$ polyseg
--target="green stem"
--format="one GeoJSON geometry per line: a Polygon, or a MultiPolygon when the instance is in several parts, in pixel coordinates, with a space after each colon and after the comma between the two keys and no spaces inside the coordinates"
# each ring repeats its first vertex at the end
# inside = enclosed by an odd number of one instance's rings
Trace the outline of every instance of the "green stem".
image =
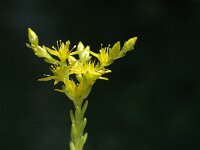
{"type": "Polygon", "coordinates": [[[75,113],[74,114],[72,110],[70,110],[70,116],[72,124],[71,127],[71,135],[70,146],[70,150],[83,150],[83,147],[87,139],[88,134],[83,132],[87,122],[87,120],[84,116],[84,114],[86,110],[88,105],[88,101],[87,100],[84,102],[82,101],[81,103],[74,103],[75,111],[75,113]],[[83,102],[83,105],[82,103],[83,102]]]}

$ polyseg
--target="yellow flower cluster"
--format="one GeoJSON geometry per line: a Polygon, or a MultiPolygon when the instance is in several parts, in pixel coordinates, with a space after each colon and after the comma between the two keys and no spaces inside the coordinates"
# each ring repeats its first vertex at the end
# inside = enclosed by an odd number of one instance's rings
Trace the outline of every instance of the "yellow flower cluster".
{"type": "Polygon", "coordinates": [[[125,42],[122,48],[120,46],[120,42],[116,42],[113,47],[102,47],[98,53],[91,51],[89,46],[84,46],[82,42],[79,42],[78,45],[70,49],[70,40],[65,43],[57,40],[57,48],[54,47],[50,48],[44,46],[40,46],[39,43],[38,37],[34,31],[29,28],[28,31],[28,36],[30,44],[26,44],[29,48],[33,49],[36,56],[43,58],[46,62],[51,64],[50,70],[52,71],[53,75],[48,75],[45,77],[38,80],[45,81],[54,80],[54,85],[61,81],[63,84],[62,89],[58,90],[65,93],[74,103],[78,103],[86,98],[90,92],[94,83],[98,79],[108,80],[108,78],[102,76],[105,74],[112,71],[106,68],[106,67],[113,63],[117,59],[123,57],[129,51],[133,50],[137,37],[130,38],[129,40],[125,42]]]}

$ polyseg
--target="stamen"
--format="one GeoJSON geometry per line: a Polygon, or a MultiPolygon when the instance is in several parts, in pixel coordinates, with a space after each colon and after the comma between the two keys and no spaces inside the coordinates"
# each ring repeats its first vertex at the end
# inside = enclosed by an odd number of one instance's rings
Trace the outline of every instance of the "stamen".
{"type": "Polygon", "coordinates": [[[43,76],[45,76],[49,77],[51,75],[43,74],[43,76]]]}
{"type": "Polygon", "coordinates": [[[76,46],[75,44],[71,50],[72,52],[76,47],[76,46]]]}
{"type": "Polygon", "coordinates": [[[57,41],[57,48],[59,51],[59,43],[58,42],[60,41],[57,41]]]}
{"type": "Polygon", "coordinates": [[[103,48],[103,44],[101,42],[101,50],[103,48]]]}
{"type": "Polygon", "coordinates": [[[60,42],[59,45],[60,43],[59,48],[60,48],[62,44],[62,41],[60,40],[58,41],[60,42]]]}
{"type": "Polygon", "coordinates": [[[53,46],[51,47],[55,50],[58,50],[53,46]]]}

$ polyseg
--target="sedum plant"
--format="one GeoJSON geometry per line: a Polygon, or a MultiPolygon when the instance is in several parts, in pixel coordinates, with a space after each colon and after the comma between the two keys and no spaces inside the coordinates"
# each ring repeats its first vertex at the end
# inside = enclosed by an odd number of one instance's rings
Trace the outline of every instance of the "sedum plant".
{"type": "Polygon", "coordinates": [[[133,50],[137,39],[137,37],[130,38],[128,41],[126,41],[122,47],[120,46],[120,42],[116,42],[112,47],[101,47],[98,53],[91,51],[90,46],[84,46],[82,42],[79,42],[77,46],[70,48],[70,41],[65,42],[57,41],[57,47],[52,46],[51,48],[44,46],[40,46],[39,43],[38,37],[32,29],[28,28],[28,35],[29,43],[26,44],[28,48],[31,48],[36,56],[44,59],[44,61],[50,64],[50,69],[53,75],[46,75],[38,81],[45,81],[54,80],[54,86],[60,82],[62,86],[60,89],[54,89],[57,91],[62,92],[73,102],[75,111],[70,110],[71,128],[71,134],[70,132],[71,139],[69,143],[70,150],[82,150],[88,136],[87,132],[84,133],[85,125],[86,127],[87,119],[83,116],[87,108],[88,104],[87,98],[93,86],[97,79],[108,80],[107,78],[102,75],[112,72],[107,67],[113,63],[117,59],[125,56],[127,52],[133,50]]]}

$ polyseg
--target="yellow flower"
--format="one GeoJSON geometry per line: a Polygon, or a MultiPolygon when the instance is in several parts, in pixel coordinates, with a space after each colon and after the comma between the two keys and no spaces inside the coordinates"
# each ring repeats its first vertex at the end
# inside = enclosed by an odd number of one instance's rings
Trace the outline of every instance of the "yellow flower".
{"type": "Polygon", "coordinates": [[[93,62],[91,61],[89,61],[84,63],[76,62],[76,63],[72,69],[71,68],[71,72],[76,74],[79,75],[77,79],[80,81],[82,78],[83,76],[86,80],[87,79],[88,82],[93,85],[96,80],[97,79],[101,79],[108,80],[107,78],[103,77],[101,77],[102,75],[106,73],[110,73],[112,71],[101,67],[98,63],[96,65],[94,60],[93,62]]]}
{"type": "Polygon", "coordinates": [[[57,56],[60,60],[62,62],[66,62],[66,61],[68,58],[70,54],[69,48],[70,42],[71,41],[67,41],[65,45],[64,43],[60,41],[58,42],[57,40],[57,48],[58,46],[57,50],[55,47],[51,47],[54,49],[46,48],[48,52],[52,55],[57,56]]]}
{"type": "Polygon", "coordinates": [[[64,87],[63,85],[63,90],[64,92],[70,99],[71,100],[76,103],[82,102],[85,98],[86,99],[90,92],[92,88],[92,85],[89,85],[86,80],[83,80],[79,83],[75,83],[75,81],[71,80],[65,80],[64,84],[66,85],[64,87]]]}
{"type": "Polygon", "coordinates": [[[70,72],[72,67],[73,67],[74,63],[68,66],[66,65],[59,66],[61,65],[54,65],[54,66],[52,65],[50,69],[51,70],[53,74],[52,76],[48,75],[45,75],[47,76],[38,80],[40,81],[45,81],[54,80],[54,85],[55,85],[59,82],[63,82],[68,79],[69,79],[69,75],[73,73],[70,72]]]}
{"type": "Polygon", "coordinates": [[[105,47],[107,48],[101,48],[99,55],[98,53],[98,58],[102,66],[109,66],[112,62],[112,61],[109,56],[109,51],[110,47],[105,47]]]}

